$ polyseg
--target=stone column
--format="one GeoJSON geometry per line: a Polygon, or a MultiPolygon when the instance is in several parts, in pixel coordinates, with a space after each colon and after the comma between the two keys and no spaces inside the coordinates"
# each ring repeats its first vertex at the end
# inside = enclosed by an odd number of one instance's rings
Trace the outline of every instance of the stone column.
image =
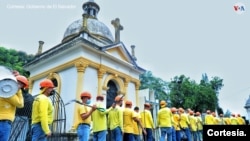
{"type": "Polygon", "coordinates": [[[139,106],[140,102],[139,104],[139,92],[140,82],[136,82],[135,84],[136,92],[136,106],[139,106]]]}
{"type": "Polygon", "coordinates": [[[103,76],[106,72],[106,70],[102,68],[101,67],[98,71],[98,95],[101,95],[102,93],[102,84],[103,76]]]}
{"type": "MultiPolygon", "coordinates": [[[[83,61],[79,61],[75,63],[75,67],[77,68],[77,76],[76,91],[75,97],[79,100],[80,99],[80,95],[83,89],[83,85],[84,85],[83,81],[84,73],[87,67],[88,67],[88,63],[83,61]]],[[[75,117],[79,116],[77,114],[77,108],[79,105],[75,103],[74,110],[74,116],[73,127],[75,130],[77,125],[75,124],[77,123],[76,119],[78,119],[75,117]]]]}
{"type": "Polygon", "coordinates": [[[125,98],[127,101],[128,92],[127,91],[129,82],[130,82],[129,78],[125,78],[124,83],[124,88],[125,98]]]}

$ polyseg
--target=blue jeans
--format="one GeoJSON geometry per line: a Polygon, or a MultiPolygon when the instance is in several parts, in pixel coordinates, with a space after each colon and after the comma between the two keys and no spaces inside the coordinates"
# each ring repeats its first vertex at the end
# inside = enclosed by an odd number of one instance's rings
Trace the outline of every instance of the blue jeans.
{"type": "Polygon", "coordinates": [[[108,131],[104,130],[103,131],[93,132],[93,141],[106,141],[106,132],[108,131]]]}
{"type": "Polygon", "coordinates": [[[176,131],[174,127],[172,127],[172,141],[176,141],[176,131]]]}
{"type": "Polygon", "coordinates": [[[192,139],[192,141],[197,141],[197,140],[198,136],[197,138],[198,132],[196,131],[191,131],[192,139]]]}
{"type": "Polygon", "coordinates": [[[124,133],[123,140],[126,141],[134,141],[134,135],[131,133],[124,133]]]}
{"type": "Polygon", "coordinates": [[[203,131],[202,130],[198,130],[197,133],[197,139],[198,141],[202,141],[202,140],[203,136],[202,138],[203,131]]]}
{"type": "Polygon", "coordinates": [[[35,124],[34,123],[31,127],[32,141],[47,141],[47,137],[43,130],[42,129],[41,124],[39,123],[35,124]]]}
{"type": "Polygon", "coordinates": [[[146,128],[146,131],[147,135],[144,135],[143,133],[143,138],[144,140],[149,141],[153,141],[153,132],[151,128],[146,128]],[[146,138],[147,139],[145,139],[145,138],[146,138]]]}
{"type": "Polygon", "coordinates": [[[180,130],[176,130],[176,141],[181,141],[181,134],[180,130]]]}
{"type": "Polygon", "coordinates": [[[9,138],[11,131],[11,122],[9,121],[2,121],[4,120],[0,121],[0,137],[1,141],[8,141],[9,139],[9,138]]]}
{"type": "Polygon", "coordinates": [[[112,141],[122,141],[122,132],[120,127],[116,127],[115,129],[111,130],[111,135],[112,141]]]}
{"type": "Polygon", "coordinates": [[[188,128],[184,128],[186,129],[183,129],[187,137],[188,141],[192,141],[190,129],[188,128]]]}
{"type": "Polygon", "coordinates": [[[167,134],[167,141],[172,141],[172,127],[162,127],[160,128],[161,130],[161,134],[160,141],[165,141],[165,138],[167,134]]]}
{"type": "Polygon", "coordinates": [[[89,140],[90,130],[90,126],[86,124],[79,124],[77,129],[77,133],[79,140],[80,141],[88,141],[89,140]]]}
{"type": "Polygon", "coordinates": [[[134,141],[141,141],[140,135],[138,135],[134,134],[134,141]]]}

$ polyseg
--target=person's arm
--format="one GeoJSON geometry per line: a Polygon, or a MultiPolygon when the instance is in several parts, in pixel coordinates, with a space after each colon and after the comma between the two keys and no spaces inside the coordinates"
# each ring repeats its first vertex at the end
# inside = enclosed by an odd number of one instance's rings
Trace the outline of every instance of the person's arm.
{"type": "Polygon", "coordinates": [[[145,135],[148,133],[146,131],[142,124],[140,119],[136,117],[133,117],[133,120],[137,122],[137,123],[140,127],[145,135]]]}
{"type": "Polygon", "coordinates": [[[39,100],[39,104],[38,106],[40,119],[41,125],[43,130],[46,135],[50,135],[51,133],[50,128],[49,130],[48,119],[48,106],[49,102],[48,100],[44,98],[40,98],[39,100]]]}
{"type": "Polygon", "coordinates": [[[109,112],[113,107],[111,107],[107,109],[103,112],[100,111],[100,114],[103,115],[107,115],[109,112]]]}
{"type": "Polygon", "coordinates": [[[150,112],[148,113],[150,114],[148,114],[151,125],[154,130],[155,128],[152,116],[150,112]]]}
{"type": "Polygon", "coordinates": [[[24,106],[24,101],[21,89],[19,89],[17,93],[11,97],[6,99],[6,101],[15,106],[18,108],[23,108],[24,106]]]}
{"type": "MultiPolygon", "coordinates": [[[[81,118],[84,120],[88,118],[96,109],[96,105],[93,105],[90,111],[84,110],[83,111],[82,115],[81,113],[81,118]]],[[[85,109],[85,106],[84,107],[85,109]]],[[[86,109],[87,109],[87,108],[86,107],[86,109]]]]}

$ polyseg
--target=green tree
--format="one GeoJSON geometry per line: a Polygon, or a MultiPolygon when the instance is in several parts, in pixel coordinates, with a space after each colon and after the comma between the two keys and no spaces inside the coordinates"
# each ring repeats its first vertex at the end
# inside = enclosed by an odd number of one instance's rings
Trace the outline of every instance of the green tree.
{"type": "MultiPolygon", "coordinates": [[[[199,84],[197,84],[194,80],[190,80],[190,78],[185,76],[186,75],[182,75],[178,76],[175,76],[171,81],[169,84],[170,93],[169,93],[172,105],[173,106],[175,107],[190,108],[196,111],[200,111],[203,112],[207,109],[215,110],[217,106],[218,100],[218,98],[214,89],[214,87],[224,86],[221,84],[223,83],[215,83],[218,85],[214,86],[209,82],[212,82],[207,80],[207,77],[203,77],[199,84]]],[[[220,77],[215,77],[217,81],[222,79],[217,79],[220,77]]]]}
{"type": "Polygon", "coordinates": [[[3,47],[0,47],[0,65],[5,66],[13,70],[16,70],[21,74],[27,77],[29,76],[29,72],[28,72],[23,69],[23,65],[27,62],[31,61],[34,57],[34,55],[29,55],[22,51],[17,51],[13,49],[7,49],[3,47]]]}
{"type": "Polygon", "coordinates": [[[168,83],[165,81],[164,81],[160,78],[153,76],[152,72],[150,71],[146,71],[146,72],[142,74],[139,76],[140,82],[141,84],[139,89],[142,90],[142,89],[146,89],[148,88],[149,90],[153,90],[155,95],[155,98],[160,100],[164,99],[165,100],[167,99],[167,95],[168,83]]]}

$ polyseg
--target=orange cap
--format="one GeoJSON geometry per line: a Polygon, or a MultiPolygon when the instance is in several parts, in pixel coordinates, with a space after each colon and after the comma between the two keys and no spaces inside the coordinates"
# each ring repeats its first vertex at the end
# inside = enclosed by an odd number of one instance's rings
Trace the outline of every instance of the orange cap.
{"type": "Polygon", "coordinates": [[[184,109],[183,108],[179,108],[179,111],[182,113],[184,113],[184,109]]]}
{"type": "Polygon", "coordinates": [[[200,112],[196,112],[196,114],[194,115],[199,116],[200,114],[200,112]]]}
{"type": "Polygon", "coordinates": [[[146,103],[145,102],[144,107],[150,107],[152,106],[148,103],[146,103]]]}
{"type": "Polygon", "coordinates": [[[80,96],[82,100],[82,97],[89,97],[87,98],[91,99],[91,93],[87,91],[83,91],[85,92],[82,92],[80,96]]]}
{"type": "Polygon", "coordinates": [[[40,87],[43,88],[54,88],[54,86],[53,82],[49,79],[46,79],[40,82],[40,87]]]}
{"type": "Polygon", "coordinates": [[[103,95],[99,95],[95,98],[98,99],[102,99],[103,101],[104,97],[103,95]]]}
{"type": "Polygon", "coordinates": [[[194,113],[191,109],[189,112],[190,115],[194,115],[194,113]]]}
{"type": "Polygon", "coordinates": [[[171,112],[177,112],[177,109],[174,107],[172,107],[171,110],[171,112]]]}
{"type": "Polygon", "coordinates": [[[132,102],[128,100],[125,102],[125,105],[132,105],[132,102]]]}
{"type": "Polygon", "coordinates": [[[166,101],[162,100],[161,102],[160,100],[160,106],[162,107],[166,107],[167,104],[166,101]]]}
{"type": "Polygon", "coordinates": [[[24,84],[24,87],[27,88],[28,86],[28,80],[25,76],[19,75],[17,75],[16,78],[17,80],[24,84]]]}

